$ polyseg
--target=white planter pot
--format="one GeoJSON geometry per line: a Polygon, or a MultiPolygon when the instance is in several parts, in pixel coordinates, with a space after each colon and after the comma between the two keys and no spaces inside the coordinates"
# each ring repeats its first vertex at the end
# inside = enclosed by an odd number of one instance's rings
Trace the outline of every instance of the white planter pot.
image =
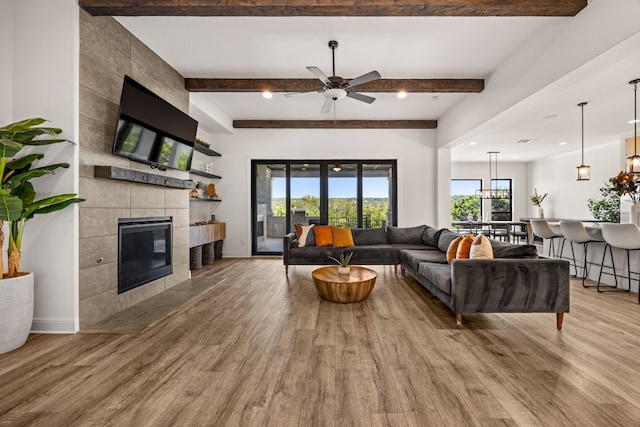
{"type": "Polygon", "coordinates": [[[630,211],[629,222],[634,224],[638,226],[640,226],[640,204],[634,204],[630,205],[630,211]]]}
{"type": "Polygon", "coordinates": [[[348,266],[346,267],[338,266],[338,274],[343,274],[345,275],[350,273],[350,267],[348,266]]]}
{"type": "Polygon", "coordinates": [[[22,346],[26,341],[32,326],[34,303],[34,273],[29,273],[22,276],[0,280],[0,332],[0,354],[9,352],[22,346]]]}

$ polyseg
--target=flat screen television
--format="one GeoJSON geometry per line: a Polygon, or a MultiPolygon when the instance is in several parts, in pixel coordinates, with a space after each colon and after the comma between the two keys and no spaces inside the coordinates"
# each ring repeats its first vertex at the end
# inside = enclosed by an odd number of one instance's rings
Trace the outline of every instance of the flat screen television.
{"type": "Polygon", "coordinates": [[[169,168],[190,171],[198,122],[149,90],[128,76],[125,76],[120,103],[118,122],[113,149],[113,154],[124,157],[162,169],[169,168]]]}

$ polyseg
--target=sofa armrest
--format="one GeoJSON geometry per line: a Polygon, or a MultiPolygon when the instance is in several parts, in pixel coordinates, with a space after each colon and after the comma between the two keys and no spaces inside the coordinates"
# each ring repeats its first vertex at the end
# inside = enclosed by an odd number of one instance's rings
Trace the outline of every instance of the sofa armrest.
{"type": "Polygon", "coordinates": [[[290,253],[291,248],[297,247],[298,243],[297,237],[296,233],[291,232],[287,234],[283,237],[283,262],[286,267],[289,263],[290,253]]]}
{"type": "Polygon", "coordinates": [[[458,313],[466,313],[483,312],[487,313],[514,312],[522,313],[534,312],[564,313],[569,311],[570,296],[569,275],[569,264],[566,260],[548,259],[462,259],[452,261],[451,309],[458,313]]]}

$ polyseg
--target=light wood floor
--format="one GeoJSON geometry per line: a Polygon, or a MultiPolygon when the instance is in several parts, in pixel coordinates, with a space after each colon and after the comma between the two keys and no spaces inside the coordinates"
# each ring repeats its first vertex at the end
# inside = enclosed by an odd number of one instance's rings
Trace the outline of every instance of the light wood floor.
{"type": "Polygon", "coordinates": [[[314,267],[291,267],[288,280],[280,259],[219,260],[195,276],[228,278],[198,299],[141,334],[78,334],[73,336],[33,335],[25,347],[0,357],[0,425],[74,426],[79,425],[143,426],[147,425],[280,426],[393,426],[530,425],[553,426],[637,426],[640,419],[640,308],[636,294],[600,294],[573,284],[571,309],[560,332],[556,331],[554,314],[465,315],[463,330],[456,330],[453,315],[409,278],[393,276],[393,267],[375,267],[379,279],[368,300],[347,306],[319,299],[309,277],[314,267]]]}

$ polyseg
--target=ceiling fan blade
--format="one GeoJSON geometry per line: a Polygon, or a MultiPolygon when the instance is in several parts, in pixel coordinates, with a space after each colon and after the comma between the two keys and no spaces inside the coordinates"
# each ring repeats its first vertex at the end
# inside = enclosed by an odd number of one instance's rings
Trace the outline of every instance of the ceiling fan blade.
{"type": "Polygon", "coordinates": [[[347,96],[348,97],[370,104],[374,102],[376,98],[375,98],[355,92],[349,92],[348,91],[347,96]]]}
{"type": "Polygon", "coordinates": [[[331,83],[329,79],[318,67],[308,66],[307,69],[326,85],[330,85],[331,83]]]}
{"type": "Polygon", "coordinates": [[[291,93],[287,93],[283,96],[288,97],[302,94],[313,93],[320,93],[323,91],[312,90],[311,91],[295,92],[291,93]]]}
{"type": "Polygon", "coordinates": [[[379,72],[375,71],[370,72],[355,78],[351,80],[347,83],[346,87],[349,88],[376,80],[381,78],[381,76],[379,72]]]}
{"type": "Polygon", "coordinates": [[[321,110],[322,113],[326,113],[330,112],[331,108],[333,104],[334,100],[330,98],[327,98],[324,103],[321,110]]]}

